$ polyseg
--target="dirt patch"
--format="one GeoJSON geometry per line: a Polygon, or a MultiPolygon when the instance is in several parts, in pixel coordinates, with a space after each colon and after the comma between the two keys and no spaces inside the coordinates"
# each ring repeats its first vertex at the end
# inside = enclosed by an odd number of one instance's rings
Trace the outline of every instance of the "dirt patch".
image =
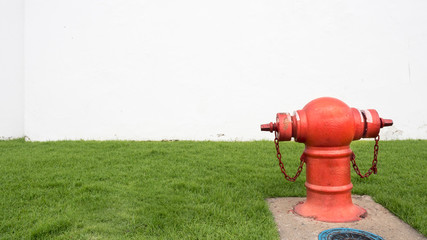
{"type": "Polygon", "coordinates": [[[271,212],[272,212],[277,225],[281,240],[318,240],[319,233],[325,230],[333,228],[352,228],[367,231],[373,233],[382,237],[386,240],[427,240],[424,236],[391,213],[381,205],[373,201],[372,197],[353,195],[352,198],[354,203],[366,209],[368,213],[366,217],[360,221],[347,223],[329,223],[317,221],[309,218],[305,218],[295,214],[292,210],[297,203],[305,200],[305,198],[271,198],[267,200],[271,212]]]}

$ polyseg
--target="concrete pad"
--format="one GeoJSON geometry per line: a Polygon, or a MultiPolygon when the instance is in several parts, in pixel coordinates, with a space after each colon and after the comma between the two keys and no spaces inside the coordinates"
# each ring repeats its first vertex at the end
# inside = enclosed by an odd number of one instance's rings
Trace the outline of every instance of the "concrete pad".
{"type": "Polygon", "coordinates": [[[370,196],[364,196],[352,195],[353,203],[354,203],[366,209],[368,213],[367,217],[357,222],[343,223],[329,223],[317,221],[313,219],[300,216],[293,212],[293,207],[298,203],[306,199],[293,197],[289,198],[272,198],[266,200],[277,224],[281,240],[318,240],[319,233],[325,230],[333,228],[352,228],[370,232],[380,236],[386,240],[427,240],[423,235],[402,221],[382,206],[374,201],[370,196]]]}

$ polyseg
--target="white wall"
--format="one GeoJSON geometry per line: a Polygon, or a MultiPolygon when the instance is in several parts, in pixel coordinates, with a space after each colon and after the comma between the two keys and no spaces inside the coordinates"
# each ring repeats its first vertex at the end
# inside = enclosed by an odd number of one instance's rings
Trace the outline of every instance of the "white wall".
{"type": "Polygon", "coordinates": [[[382,130],[383,139],[427,138],[427,60],[427,1],[416,0],[344,1],[333,0],[323,1],[278,0],[266,1],[228,0],[209,1],[187,0],[178,1],[62,0],[26,0],[25,56],[26,92],[25,134],[32,140],[83,139],[113,139],[158,140],[162,139],[233,140],[272,139],[272,134],[260,132],[259,124],[274,121],[276,112],[291,112],[301,108],[312,99],[323,96],[338,97],[354,108],[376,108],[382,117],[394,119],[395,126],[382,130]]]}
{"type": "Polygon", "coordinates": [[[23,137],[24,135],[24,0],[0,0],[0,140],[23,137]]]}

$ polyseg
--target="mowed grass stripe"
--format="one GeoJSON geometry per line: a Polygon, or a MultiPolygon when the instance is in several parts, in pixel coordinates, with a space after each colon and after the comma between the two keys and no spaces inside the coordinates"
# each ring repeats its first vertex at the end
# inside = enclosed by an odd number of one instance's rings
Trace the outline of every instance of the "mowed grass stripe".
{"type": "MultiPolygon", "coordinates": [[[[202,142],[180,141],[173,142],[91,141],[27,142],[20,140],[0,141],[0,239],[22,238],[27,239],[220,239],[279,239],[273,218],[265,201],[269,197],[304,196],[305,173],[294,183],[285,182],[278,166],[273,143],[265,141],[247,142],[202,142]]],[[[354,194],[367,194],[427,236],[427,196],[425,172],[427,165],[427,141],[380,141],[379,173],[367,179],[360,179],[353,174],[354,194]]],[[[280,145],[290,174],[295,173],[304,145],[288,142],[280,145]]],[[[352,144],[362,171],[369,169],[372,159],[373,141],[360,141],[352,144]]]]}

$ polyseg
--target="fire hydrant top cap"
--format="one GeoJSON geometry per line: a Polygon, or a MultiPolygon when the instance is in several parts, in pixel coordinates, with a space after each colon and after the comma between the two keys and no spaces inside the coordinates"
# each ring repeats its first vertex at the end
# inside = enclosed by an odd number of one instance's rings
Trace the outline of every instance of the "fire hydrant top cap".
{"type": "Polygon", "coordinates": [[[354,136],[354,119],[352,109],[346,104],[340,100],[330,97],[323,97],[310,101],[303,109],[306,115],[306,127],[307,129],[306,144],[313,146],[341,146],[350,144],[354,136]]]}

